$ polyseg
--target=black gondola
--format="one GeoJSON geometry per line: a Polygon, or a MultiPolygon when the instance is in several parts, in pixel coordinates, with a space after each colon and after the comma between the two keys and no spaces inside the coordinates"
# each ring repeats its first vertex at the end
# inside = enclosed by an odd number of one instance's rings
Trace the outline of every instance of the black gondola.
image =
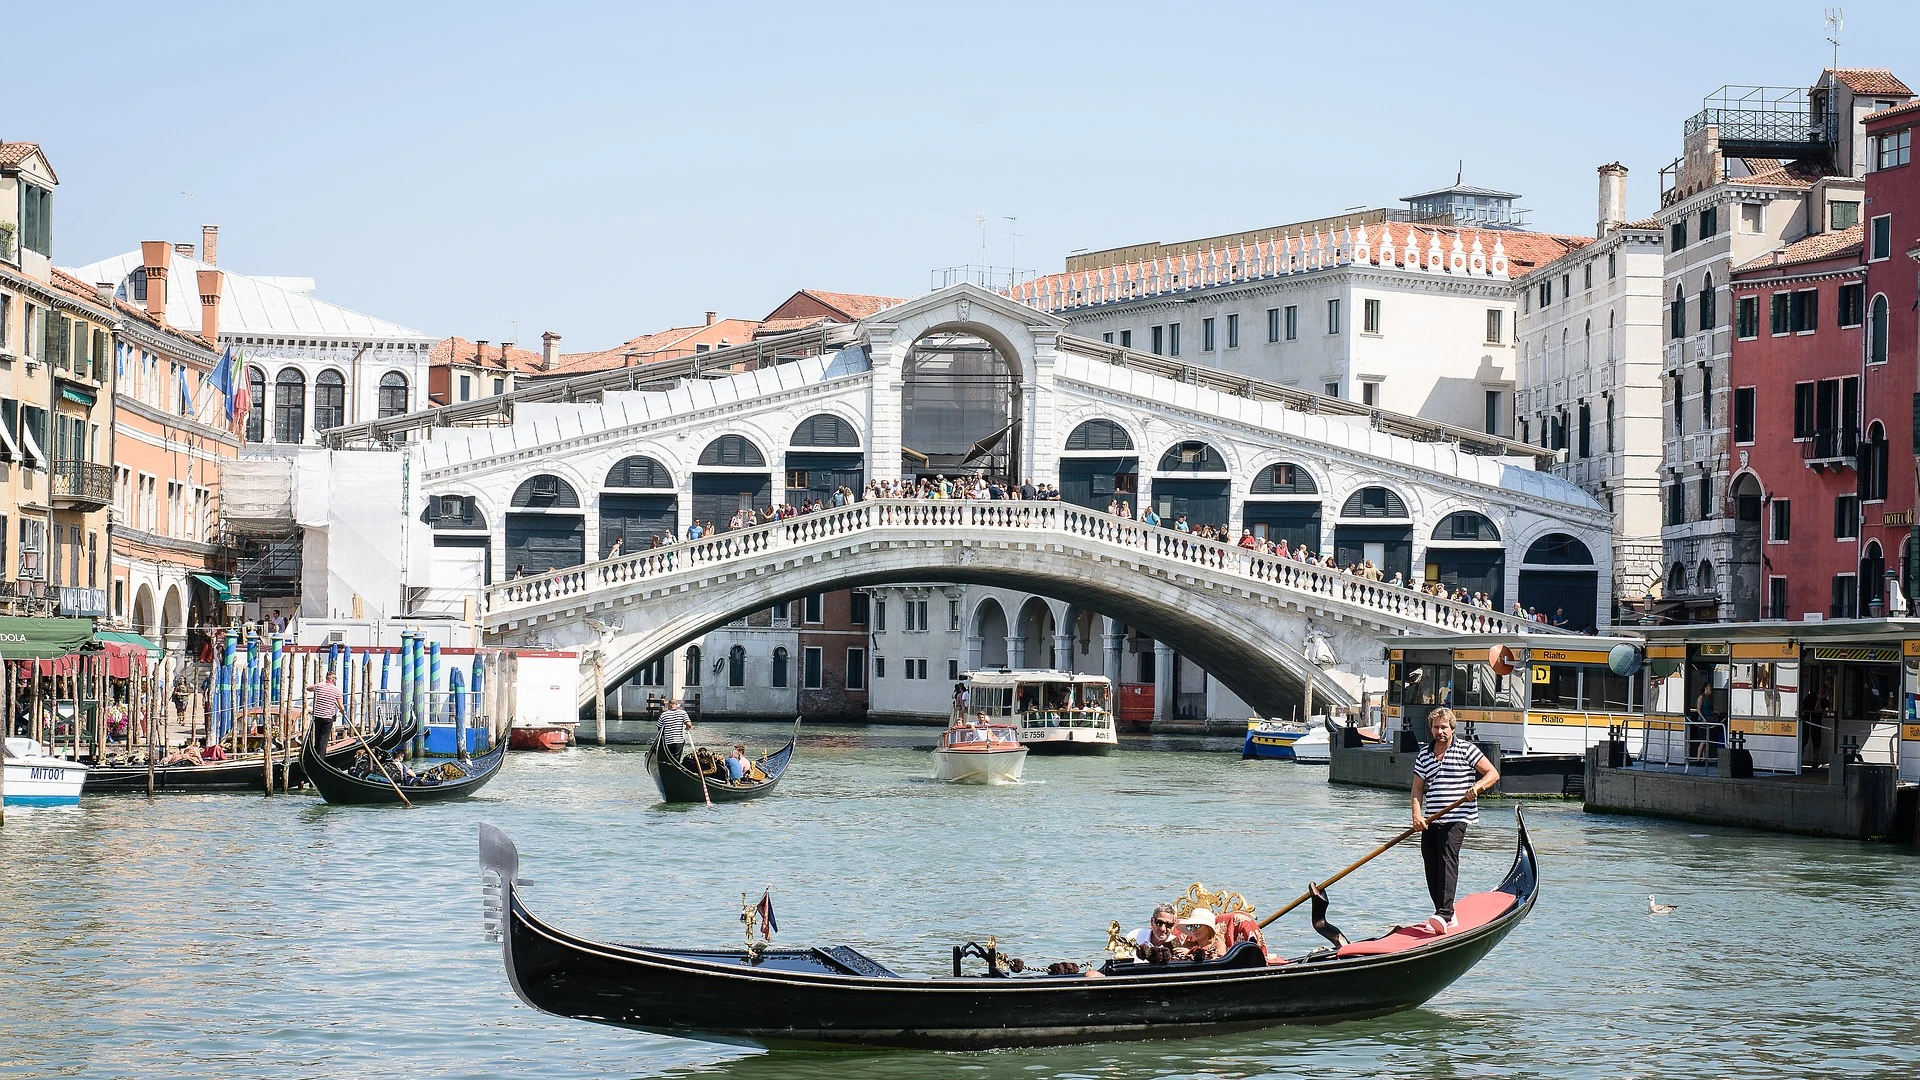
{"type": "Polygon", "coordinates": [[[365,777],[356,776],[303,745],[300,761],[307,779],[329,804],[364,805],[399,804],[404,791],[406,801],[414,803],[446,801],[471,795],[500,773],[506,757],[507,741],[501,738],[492,750],[467,760],[444,758],[427,772],[450,768],[459,773],[458,777],[434,782],[401,784],[399,790],[377,769],[365,777]]]}
{"type": "MultiPolygon", "coordinates": [[[[252,754],[199,765],[183,764],[155,766],[151,773],[153,790],[185,791],[247,790],[262,791],[265,784],[265,763],[261,755],[252,754]]],[[[148,790],[149,770],[143,762],[94,766],[89,771],[85,787],[86,793],[144,793],[148,790]]],[[[283,782],[289,766],[289,758],[277,750],[274,761],[275,784],[283,782]]]]}
{"type": "Polygon", "coordinates": [[[539,1010],[572,1018],[688,1039],[771,1047],[846,1046],[971,1049],[1210,1035],[1297,1023],[1322,1023],[1382,1015],[1420,1006],[1466,973],[1528,914],[1538,897],[1537,863],[1522,820],[1513,865],[1497,891],[1461,898],[1462,928],[1443,936],[1405,929],[1272,965],[1256,942],[1243,942],[1216,962],[1159,964],[1108,962],[1102,978],[1068,975],[1011,976],[998,964],[991,974],[959,975],[961,950],[955,949],[955,978],[899,976],[852,948],[705,950],[618,945],[575,937],[538,920],[519,899],[516,849],[503,831],[483,824],[480,845],[487,931],[502,941],[509,982],[522,1001],[539,1010]],[[1465,916],[1474,907],[1482,913],[1477,925],[1465,916]]]}
{"type": "Polygon", "coordinates": [[[663,803],[735,802],[758,798],[773,792],[790,763],[800,723],[796,717],[793,734],[783,747],[759,759],[754,763],[765,779],[751,782],[729,783],[707,775],[703,783],[702,774],[685,766],[682,762],[666,759],[658,734],[646,756],[645,768],[654,779],[663,803]]]}

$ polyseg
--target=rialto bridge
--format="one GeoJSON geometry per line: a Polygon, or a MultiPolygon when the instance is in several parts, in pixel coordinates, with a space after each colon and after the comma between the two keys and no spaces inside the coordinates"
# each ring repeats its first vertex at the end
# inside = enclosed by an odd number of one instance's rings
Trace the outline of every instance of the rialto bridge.
{"type": "Polygon", "coordinates": [[[965,284],[908,301],[822,339],[813,356],[789,357],[736,349],[669,371],[651,366],[619,373],[630,390],[593,375],[513,402],[504,423],[471,427],[444,411],[394,419],[392,430],[345,433],[380,438],[414,427],[419,520],[432,529],[434,588],[482,587],[484,623],[500,641],[596,646],[608,684],[750,609],[823,590],[906,581],[1005,585],[1072,602],[1176,646],[1257,708],[1277,713],[1313,678],[1317,695],[1342,701],[1346,691],[1317,675],[1303,652],[1309,633],[1324,634],[1345,666],[1378,672],[1380,636],[1417,629],[1508,626],[1507,617],[1107,517],[1110,502],[1287,541],[1416,582],[1440,580],[1549,611],[1563,609],[1571,626],[1606,625],[1609,515],[1581,491],[1533,468],[1538,450],[1072,336],[1055,317],[965,284]],[[861,490],[868,481],[978,473],[1060,486],[1062,503],[866,503],[655,550],[655,536],[683,536],[695,520],[725,527],[737,511],[861,490]]]}

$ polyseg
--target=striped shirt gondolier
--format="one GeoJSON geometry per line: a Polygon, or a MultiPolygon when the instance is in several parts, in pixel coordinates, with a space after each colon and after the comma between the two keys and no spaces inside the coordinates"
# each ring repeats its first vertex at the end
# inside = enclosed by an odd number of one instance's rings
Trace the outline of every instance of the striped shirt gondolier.
{"type": "Polygon", "coordinates": [[[342,704],[342,692],[336,684],[329,682],[323,682],[311,687],[312,701],[308,712],[313,719],[324,719],[331,720],[338,717],[342,704]]]}
{"type": "Polygon", "coordinates": [[[1462,739],[1454,739],[1443,757],[1436,758],[1432,744],[1424,745],[1417,754],[1414,766],[1416,775],[1425,783],[1422,811],[1432,821],[1472,825],[1478,823],[1478,801],[1470,801],[1440,817],[1431,817],[1466,794],[1479,778],[1476,766],[1485,756],[1477,745],[1462,739]]]}
{"type": "Polygon", "coordinates": [[[658,719],[659,733],[662,742],[669,744],[682,744],[686,742],[690,716],[685,710],[678,708],[669,708],[661,712],[658,719]]]}

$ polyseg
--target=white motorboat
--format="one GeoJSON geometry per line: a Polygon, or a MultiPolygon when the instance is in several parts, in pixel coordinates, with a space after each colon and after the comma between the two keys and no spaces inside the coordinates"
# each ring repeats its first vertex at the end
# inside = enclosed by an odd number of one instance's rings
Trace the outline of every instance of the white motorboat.
{"type": "Polygon", "coordinates": [[[933,779],[946,782],[996,785],[1016,783],[1020,780],[1028,750],[1018,741],[1014,728],[1008,725],[995,725],[956,720],[942,733],[934,751],[935,765],[933,779]]]}
{"type": "Polygon", "coordinates": [[[77,805],[89,771],[87,766],[70,760],[52,756],[42,744],[26,737],[9,737],[4,740],[4,805],[9,806],[77,805]]]}
{"type": "Polygon", "coordinates": [[[1324,717],[1316,716],[1309,720],[1309,730],[1290,745],[1295,763],[1313,765],[1330,765],[1330,734],[1324,717]]]}
{"type": "Polygon", "coordinates": [[[966,673],[968,712],[976,717],[984,714],[991,723],[1010,723],[1016,731],[1018,742],[1033,753],[1106,754],[1117,748],[1117,731],[1111,709],[1111,685],[1106,677],[1048,670],[1023,671],[978,671],[966,673]]]}

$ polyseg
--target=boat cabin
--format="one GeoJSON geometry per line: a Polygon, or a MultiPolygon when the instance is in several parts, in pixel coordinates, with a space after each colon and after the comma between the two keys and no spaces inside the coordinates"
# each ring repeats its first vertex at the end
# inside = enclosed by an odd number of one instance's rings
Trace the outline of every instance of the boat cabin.
{"type": "Polygon", "coordinates": [[[1034,729],[1081,729],[1112,731],[1111,684],[1104,676],[1048,671],[977,671],[966,673],[968,715],[984,712],[992,721],[1012,723],[1023,731],[1034,729]]]}

